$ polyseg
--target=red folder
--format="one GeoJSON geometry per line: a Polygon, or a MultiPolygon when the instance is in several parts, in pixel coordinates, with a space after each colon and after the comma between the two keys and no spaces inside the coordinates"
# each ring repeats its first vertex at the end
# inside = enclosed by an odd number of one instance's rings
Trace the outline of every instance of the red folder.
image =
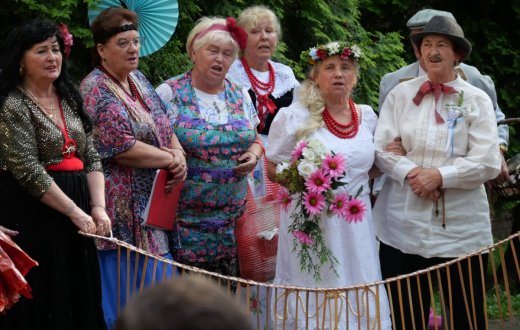
{"type": "Polygon", "coordinates": [[[165,186],[168,179],[168,171],[162,169],[158,169],[153,184],[152,190],[144,215],[144,219],[143,226],[147,226],[165,230],[172,230],[175,221],[178,202],[183,184],[183,182],[176,184],[170,192],[165,192],[165,186]]]}

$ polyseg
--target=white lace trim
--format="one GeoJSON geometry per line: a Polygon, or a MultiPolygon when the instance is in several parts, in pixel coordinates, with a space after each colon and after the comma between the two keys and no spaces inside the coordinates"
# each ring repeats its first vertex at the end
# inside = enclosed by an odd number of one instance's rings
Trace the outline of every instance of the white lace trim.
{"type": "MultiPolygon", "coordinates": [[[[292,70],[289,66],[277,62],[269,61],[273,67],[275,74],[275,88],[272,95],[275,99],[280,97],[289,91],[300,85],[296,79],[292,70]]],[[[227,74],[227,78],[231,80],[247,89],[251,89],[251,84],[241,61],[237,58],[231,66],[227,74]]],[[[251,69],[256,78],[261,81],[267,83],[269,78],[268,72],[262,72],[251,69]]]]}

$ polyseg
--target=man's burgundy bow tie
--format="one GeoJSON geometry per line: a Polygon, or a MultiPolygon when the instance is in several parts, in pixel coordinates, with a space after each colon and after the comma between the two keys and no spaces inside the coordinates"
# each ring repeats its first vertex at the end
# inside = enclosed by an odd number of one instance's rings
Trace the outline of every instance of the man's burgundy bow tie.
{"type": "Polygon", "coordinates": [[[439,115],[437,108],[437,104],[439,100],[441,93],[448,94],[454,94],[459,92],[452,87],[444,85],[440,83],[433,83],[430,81],[425,81],[420,87],[416,95],[413,99],[414,104],[419,105],[422,101],[425,95],[430,94],[428,93],[433,93],[435,100],[435,115],[436,123],[440,124],[444,123],[444,119],[439,115]]]}

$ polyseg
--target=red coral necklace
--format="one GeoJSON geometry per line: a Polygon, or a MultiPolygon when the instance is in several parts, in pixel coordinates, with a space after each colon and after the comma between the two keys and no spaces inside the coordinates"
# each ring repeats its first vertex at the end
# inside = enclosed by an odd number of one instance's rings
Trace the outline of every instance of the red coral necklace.
{"type": "Polygon", "coordinates": [[[269,97],[274,90],[275,86],[275,75],[273,66],[268,61],[269,80],[266,84],[256,78],[246,60],[245,57],[241,57],[240,60],[245,70],[251,84],[251,87],[254,92],[256,96],[258,105],[257,110],[259,115],[260,123],[259,131],[263,130],[264,123],[264,119],[268,113],[274,114],[277,108],[275,104],[269,97]],[[263,94],[260,93],[261,90],[263,94]]]}
{"type": "Polygon", "coordinates": [[[260,95],[259,90],[265,91],[265,94],[270,94],[274,91],[275,83],[275,78],[274,69],[268,61],[269,80],[267,83],[261,82],[263,81],[258,80],[251,70],[250,66],[249,66],[245,57],[241,57],[241,61],[251,83],[252,88],[256,95],[260,95]]]}
{"type": "Polygon", "coordinates": [[[325,108],[322,114],[322,117],[328,130],[333,134],[341,139],[345,139],[355,137],[359,129],[359,120],[355,105],[351,98],[349,101],[349,105],[351,112],[352,121],[347,124],[342,124],[336,121],[332,116],[326,107],[325,108]]]}

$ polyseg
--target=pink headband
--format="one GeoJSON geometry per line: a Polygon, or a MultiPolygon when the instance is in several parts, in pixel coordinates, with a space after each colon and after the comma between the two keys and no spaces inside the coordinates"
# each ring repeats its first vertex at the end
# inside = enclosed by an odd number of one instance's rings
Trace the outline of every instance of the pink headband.
{"type": "Polygon", "coordinates": [[[248,37],[247,32],[240,27],[236,25],[236,20],[232,17],[228,17],[226,20],[226,25],[220,24],[214,24],[205,30],[200,32],[196,34],[191,43],[190,47],[190,51],[192,50],[193,44],[195,41],[201,38],[211,31],[221,31],[228,32],[232,38],[236,41],[241,49],[245,49],[247,44],[247,39],[248,37]]]}

